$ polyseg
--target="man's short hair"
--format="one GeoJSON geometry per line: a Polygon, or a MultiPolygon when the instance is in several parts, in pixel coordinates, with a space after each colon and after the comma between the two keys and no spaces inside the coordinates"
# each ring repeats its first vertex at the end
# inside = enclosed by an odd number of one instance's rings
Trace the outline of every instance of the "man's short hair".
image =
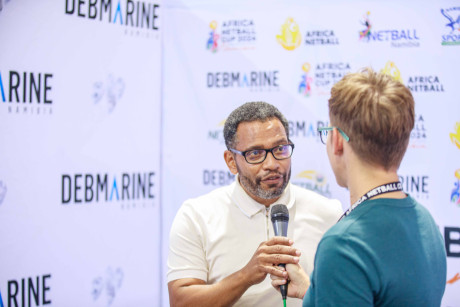
{"type": "Polygon", "coordinates": [[[264,102],[247,102],[236,109],[229,115],[225,122],[224,129],[224,137],[227,148],[234,148],[237,142],[236,135],[237,129],[239,124],[243,122],[261,121],[264,122],[269,120],[275,118],[279,119],[283,125],[288,139],[289,141],[289,129],[288,122],[282,113],[274,106],[268,103],[264,102]]]}
{"type": "Polygon", "coordinates": [[[399,167],[407,148],[411,132],[414,126],[414,100],[410,90],[400,82],[395,80],[390,75],[374,72],[370,67],[359,72],[347,75],[332,87],[329,102],[329,112],[331,124],[340,128],[350,137],[349,143],[355,153],[363,160],[371,164],[381,165],[387,170],[393,167],[399,167]]]}

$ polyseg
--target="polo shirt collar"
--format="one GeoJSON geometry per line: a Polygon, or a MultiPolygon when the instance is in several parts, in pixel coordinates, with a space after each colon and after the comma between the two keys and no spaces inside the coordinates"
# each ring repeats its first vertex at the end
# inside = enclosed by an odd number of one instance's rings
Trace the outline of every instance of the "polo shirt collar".
{"type": "MultiPolygon", "coordinates": [[[[233,184],[233,188],[231,191],[231,197],[234,202],[239,209],[249,218],[262,211],[265,212],[265,205],[259,203],[249,196],[239,183],[239,177],[237,174],[235,177],[235,181],[233,184]]],[[[274,204],[285,204],[289,210],[294,204],[295,198],[294,193],[291,188],[291,183],[288,183],[283,193],[279,199],[269,207],[271,208],[274,204]]]]}

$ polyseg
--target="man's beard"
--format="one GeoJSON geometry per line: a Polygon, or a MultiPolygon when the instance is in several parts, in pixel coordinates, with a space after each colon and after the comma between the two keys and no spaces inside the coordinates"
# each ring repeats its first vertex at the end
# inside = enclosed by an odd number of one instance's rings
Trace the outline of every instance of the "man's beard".
{"type": "Polygon", "coordinates": [[[245,190],[259,198],[264,199],[271,199],[279,197],[284,191],[286,187],[289,182],[291,174],[291,169],[289,168],[288,172],[284,174],[277,172],[276,175],[282,175],[283,180],[282,186],[274,188],[264,189],[261,187],[261,183],[262,177],[257,176],[254,181],[249,178],[242,173],[237,165],[238,174],[240,183],[245,189],[245,190]]]}

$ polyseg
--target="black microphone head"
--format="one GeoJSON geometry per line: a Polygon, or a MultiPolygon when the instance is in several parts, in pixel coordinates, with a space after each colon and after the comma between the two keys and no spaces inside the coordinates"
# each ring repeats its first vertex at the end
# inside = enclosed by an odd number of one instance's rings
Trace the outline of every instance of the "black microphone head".
{"type": "Polygon", "coordinates": [[[274,205],[271,210],[271,220],[272,222],[279,221],[289,221],[289,212],[287,208],[284,204],[276,204],[278,205],[274,205]]]}
{"type": "Polygon", "coordinates": [[[289,212],[286,206],[282,204],[277,204],[272,207],[271,212],[271,220],[273,225],[275,236],[287,236],[288,225],[289,219],[289,212]]]}

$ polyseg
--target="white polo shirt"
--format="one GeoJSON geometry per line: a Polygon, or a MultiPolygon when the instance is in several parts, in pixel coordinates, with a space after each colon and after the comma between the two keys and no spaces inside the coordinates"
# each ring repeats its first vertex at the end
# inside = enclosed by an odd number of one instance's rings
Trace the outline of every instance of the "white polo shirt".
{"type": "MultiPolygon", "coordinates": [[[[270,218],[270,208],[276,204],[285,204],[289,211],[289,218],[288,237],[294,240],[294,246],[302,252],[300,262],[309,276],[313,270],[314,258],[317,246],[324,233],[335,224],[343,212],[339,201],[328,199],[316,193],[294,185],[288,184],[280,199],[268,208],[252,199],[243,189],[240,185],[237,178],[231,185],[217,189],[205,195],[185,201],[176,215],[171,228],[167,278],[169,282],[173,280],[185,278],[195,278],[203,280],[208,284],[214,284],[242,268],[249,262],[260,243],[274,236],[274,232],[270,218]]],[[[271,281],[268,276],[262,283],[250,287],[234,306],[282,306],[281,295],[271,285],[271,281]]],[[[302,301],[297,299],[288,299],[287,306],[302,306],[302,301]]]]}

